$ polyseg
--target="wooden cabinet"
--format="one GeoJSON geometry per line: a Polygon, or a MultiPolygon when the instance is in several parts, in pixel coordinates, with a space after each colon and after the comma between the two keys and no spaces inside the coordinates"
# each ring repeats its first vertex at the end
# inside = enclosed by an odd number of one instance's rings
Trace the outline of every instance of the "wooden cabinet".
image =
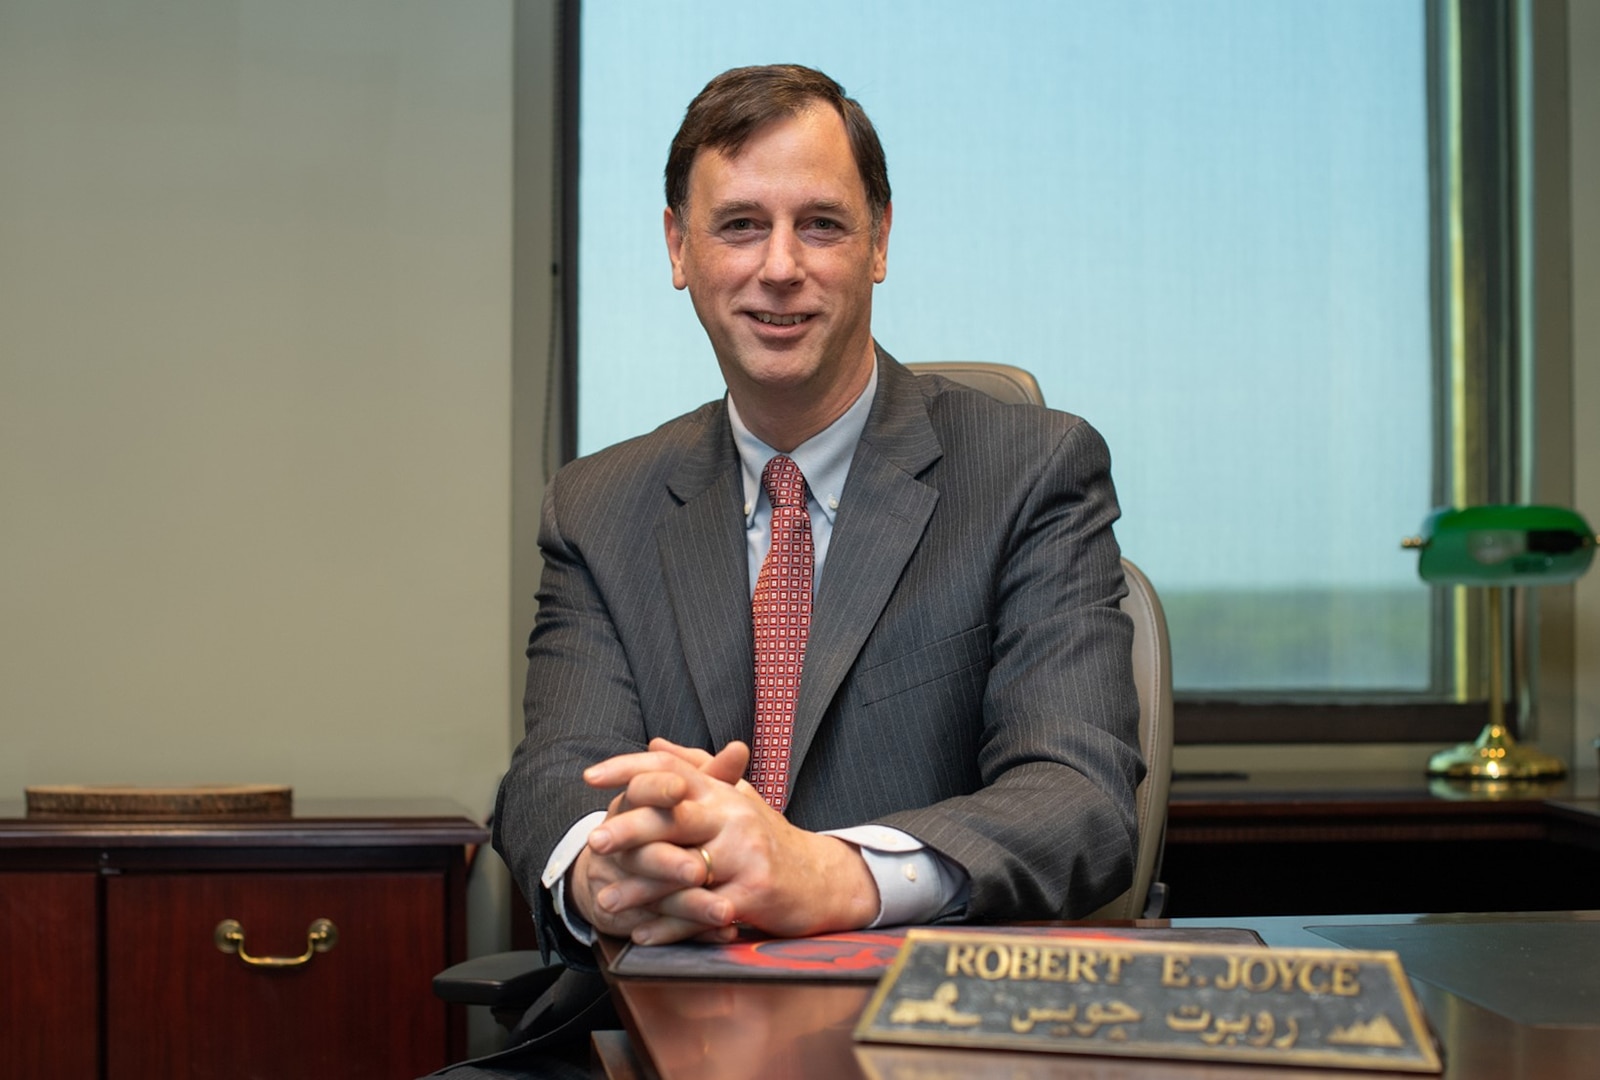
{"type": "Polygon", "coordinates": [[[1411,773],[1266,773],[1251,777],[1200,780],[1173,777],[1161,879],[1169,885],[1168,917],[1491,911],[1588,910],[1600,907],[1600,782],[1593,770],[1581,770],[1563,781],[1477,790],[1411,773]]]}
{"type": "Polygon", "coordinates": [[[465,956],[465,874],[467,849],[487,839],[482,829],[453,807],[350,803],[304,805],[290,818],[155,822],[24,818],[0,803],[0,1059],[20,1077],[154,1078],[411,1078],[465,1056],[464,1014],[432,997],[431,976],[465,956]],[[219,949],[217,927],[227,919],[237,925],[237,939],[219,949]],[[333,942],[325,951],[311,947],[313,923],[333,942]]]}
{"type": "Polygon", "coordinates": [[[0,1062],[22,1063],[16,1075],[41,1078],[97,1076],[100,1061],[93,1028],[99,1005],[98,964],[95,935],[97,875],[91,872],[51,872],[29,873],[0,871],[0,1062]]]}

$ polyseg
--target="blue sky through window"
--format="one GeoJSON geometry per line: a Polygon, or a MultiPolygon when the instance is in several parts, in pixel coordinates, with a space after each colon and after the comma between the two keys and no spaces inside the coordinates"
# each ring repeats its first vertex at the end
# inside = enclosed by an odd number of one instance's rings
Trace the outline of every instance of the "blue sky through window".
{"type": "Polygon", "coordinates": [[[1208,623],[1226,596],[1239,600],[1234,623],[1249,623],[1253,594],[1314,595],[1323,608],[1362,593],[1387,599],[1339,615],[1349,625],[1307,644],[1301,670],[1220,671],[1216,660],[1177,666],[1188,685],[1421,688],[1427,683],[1426,594],[1397,544],[1428,509],[1431,451],[1428,160],[1423,5],[1392,0],[970,3],[817,0],[800,8],[758,0],[674,4],[584,0],[580,190],[580,453],[638,434],[723,392],[715,362],[686,295],[672,289],[660,227],[665,150],[689,100],[715,72],[743,64],[796,61],[826,70],[868,109],[885,144],[896,201],[887,280],[874,295],[875,336],[903,361],[1004,360],[1034,370],[1051,405],[1087,416],[1109,440],[1124,517],[1117,530],[1125,551],[1149,572],[1180,622],[1208,623]],[[1404,610],[1408,628],[1374,640],[1376,610],[1404,610]]]}

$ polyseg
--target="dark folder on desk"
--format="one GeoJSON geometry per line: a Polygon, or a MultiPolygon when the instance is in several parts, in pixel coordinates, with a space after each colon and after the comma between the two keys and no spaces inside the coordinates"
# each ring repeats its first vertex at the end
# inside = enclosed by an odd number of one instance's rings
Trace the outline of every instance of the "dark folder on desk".
{"type": "MultiPolygon", "coordinates": [[[[688,943],[660,946],[627,945],[612,962],[609,969],[617,976],[707,979],[770,979],[875,982],[889,969],[899,951],[908,928],[900,927],[790,939],[762,938],[743,939],[727,945],[688,943]]],[[[1176,942],[1239,946],[1262,946],[1262,940],[1251,930],[1223,928],[1157,928],[1078,926],[977,927],[984,933],[1011,933],[1079,938],[1129,939],[1153,943],[1176,942]]]]}

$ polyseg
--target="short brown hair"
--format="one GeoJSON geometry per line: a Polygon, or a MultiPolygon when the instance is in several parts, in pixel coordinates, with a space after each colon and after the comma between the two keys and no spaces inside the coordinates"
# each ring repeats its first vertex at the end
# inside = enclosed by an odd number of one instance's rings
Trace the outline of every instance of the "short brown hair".
{"type": "Polygon", "coordinates": [[[686,210],[689,175],[695,156],[708,147],[735,156],[753,133],[770,122],[799,114],[819,101],[832,107],[842,118],[863,184],[875,233],[891,198],[885,155],[875,129],[859,103],[845,95],[842,86],[824,73],[800,65],[784,64],[733,68],[713,78],[690,104],[670,147],[665,173],[666,203],[681,220],[686,210]]]}

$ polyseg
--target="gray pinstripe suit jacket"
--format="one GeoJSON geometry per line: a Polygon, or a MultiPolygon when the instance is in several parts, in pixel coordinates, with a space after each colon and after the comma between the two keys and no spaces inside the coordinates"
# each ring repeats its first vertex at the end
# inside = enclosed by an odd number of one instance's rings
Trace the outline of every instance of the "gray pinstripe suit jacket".
{"type": "MultiPolygon", "coordinates": [[[[1131,879],[1135,844],[1134,791],[1141,775],[1129,620],[1117,608],[1124,589],[1112,524],[1118,514],[1104,440],[1078,417],[1031,406],[1009,406],[938,377],[914,375],[880,350],[878,391],[851,467],[817,594],[797,709],[788,817],[812,831],[879,821],[909,833],[965,868],[971,879],[968,920],[1044,919],[1087,913],[1124,890],[1131,879]]],[[[582,768],[611,755],[643,748],[654,735],[710,750],[752,735],[753,654],[740,470],[721,400],[563,469],[547,487],[539,540],[545,564],[529,652],[525,736],[499,789],[494,842],[535,908],[543,943],[558,948],[567,937],[540,894],[539,878],[550,851],[577,818],[609,801],[580,781],[582,768]]]]}

